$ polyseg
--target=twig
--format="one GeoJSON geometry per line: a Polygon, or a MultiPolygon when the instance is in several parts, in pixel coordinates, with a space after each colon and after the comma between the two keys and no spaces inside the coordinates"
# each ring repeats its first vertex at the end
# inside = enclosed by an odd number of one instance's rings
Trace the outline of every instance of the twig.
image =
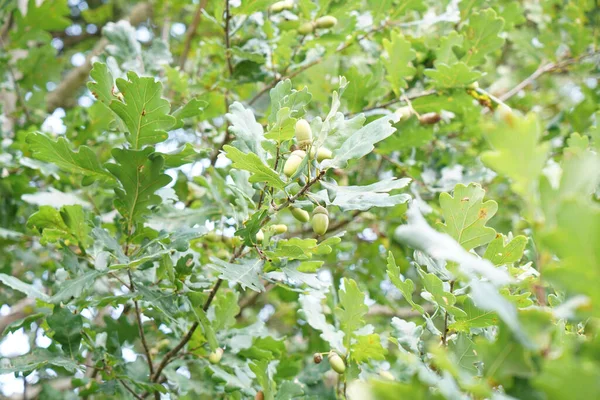
{"type": "MultiPolygon", "coordinates": [[[[133,301],[134,303],[139,334],[146,356],[150,374],[150,377],[152,377],[154,373],[153,363],[152,360],[148,345],[146,340],[141,318],[141,314],[138,301],[134,299],[133,301]]],[[[130,270],[127,270],[128,274],[130,285],[132,292],[135,292],[135,287],[133,283],[132,275],[130,270]]]]}
{"type": "MultiPolygon", "coordinates": [[[[444,326],[443,331],[442,342],[444,346],[447,344],[448,325],[448,321],[449,315],[447,310],[445,311],[444,322],[444,326]]],[[[454,292],[453,291],[455,281],[453,280],[451,281],[450,282],[450,293],[454,292]]]]}
{"type": "Polygon", "coordinates": [[[184,45],[184,49],[181,55],[179,65],[182,70],[188,57],[191,46],[191,43],[196,34],[199,24],[201,20],[202,12],[206,6],[209,0],[201,0],[196,9],[192,22],[188,28],[186,32],[185,40],[184,45]]]}
{"type": "Polygon", "coordinates": [[[143,397],[135,392],[132,388],[121,379],[119,379],[119,381],[127,391],[131,393],[135,398],[139,400],[143,400],[143,397]]]}
{"type": "Polygon", "coordinates": [[[230,11],[230,7],[229,0],[225,0],[225,22],[224,35],[226,48],[225,53],[229,74],[230,77],[233,76],[233,67],[231,62],[230,41],[229,29],[231,16],[230,11]]]}
{"type": "Polygon", "coordinates": [[[423,97],[434,95],[438,93],[436,90],[428,90],[423,92],[417,93],[410,95],[406,95],[396,99],[380,104],[368,107],[365,108],[358,112],[353,112],[345,114],[346,117],[350,117],[360,113],[366,112],[378,109],[382,109],[395,104],[399,103],[417,99],[423,97]]]}
{"type": "Polygon", "coordinates": [[[506,101],[515,95],[527,86],[544,74],[554,70],[563,68],[567,66],[578,62],[586,58],[592,57],[600,54],[600,51],[593,51],[574,58],[569,58],[556,63],[552,62],[540,65],[537,70],[513,88],[499,97],[500,101],[506,101]]]}

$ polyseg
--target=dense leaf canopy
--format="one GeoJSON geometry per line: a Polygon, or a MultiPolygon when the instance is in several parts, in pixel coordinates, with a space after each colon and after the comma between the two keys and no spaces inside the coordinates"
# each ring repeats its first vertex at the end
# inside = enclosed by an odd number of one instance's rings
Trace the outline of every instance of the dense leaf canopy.
{"type": "Polygon", "coordinates": [[[135,1],[122,0],[0,0],[0,336],[0,395],[10,399],[373,399],[600,399],[600,4],[595,0],[285,0],[135,1]]]}

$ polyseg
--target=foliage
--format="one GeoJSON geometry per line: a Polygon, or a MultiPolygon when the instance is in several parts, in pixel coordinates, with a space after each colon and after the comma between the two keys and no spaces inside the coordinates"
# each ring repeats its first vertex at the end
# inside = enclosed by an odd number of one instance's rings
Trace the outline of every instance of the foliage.
{"type": "Polygon", "coordinates": [[[28,381],[24,395],[3,386],[3,396],[65,398],[277,399],[510,399],[600,399],[600,190],[600,54],[598,50],[600,9],[595,1],[434,0],[339,0],[150,2],[34,0],[0,5],[0,111],[1,148],[0,209],[0,326],[4,340],[0,356],[2,382],[28,381]],[[303,143],[295,137],[298,120],[303,127],[303,143]],[[291,153],[297,150],[292,167],[283,172],[291,153]],[[6,350],[20,336],[26,343],[6,350]]]}

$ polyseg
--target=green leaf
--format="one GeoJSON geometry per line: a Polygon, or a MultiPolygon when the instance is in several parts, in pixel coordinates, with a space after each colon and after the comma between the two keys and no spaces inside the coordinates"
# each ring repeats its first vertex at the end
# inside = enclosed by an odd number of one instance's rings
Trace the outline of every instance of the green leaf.
{"type": "Polygon", "coordinates": [[[449,325],[449,329],[461,332],[469,333],[471,328],[483,328],[496,325],[498,324],[499,320],[498,316],[492,311],[486,311],[478,309],[468,297],[463,304],[462,308],[466,314],[457,316],[455,322],[449,325]]]}
{"type": "Polygon", "coordinates": [[[164,167],[168,169],[171,168],[176,168],[186,164],[195,162],[199,160],[204,155],[204,152],[197,152],[192,144],[186,143],[184,146],[173,151],[165,153],[158,152],[154,153],[161,156],[164,160],[164,167]]]}
{"type": "Polygon", "coordinates": [[[354,361],[358,363],[362,363],[369,362],[373,360],[377,360],[381,361],[385,360],[386,349],[381,344],[381,340],[379,334],[368,334],[370,335],[358,336],[356,342],[352,344],[351,352],[351,356],[354,361]]]}
{"type": "Polygon", "coordinates": [[[61,31],[71,25],[70,14],[70,10],[66,0],[56,0],[38,3],[34,0],[30,0],[27,4],[25,16],[23,18],[23,23],[30,27],[47,31],[61,31]]]}
{"type": "Polygon", "coordinates": [[[179,108],[172,113],[172,115],[177,121],[171,129],[177,129],[183,127],[184,123],[183,120],[188,118],[199,117],[202,115],[204,109],[208,106],[207,102],[198,98],[193,98],[184,105],[179,108]]]}
{"type": "Polygon", "coordinates": [[[238,102],[234,102],[230,107],[226,117],[230,123],[229,130],[234,136],[233,144],[236,148],[244,153],[254,153],[262,162],[266,162],[266,154],[262,146],[264,139],[264,135],[262,125],[256,122],[253,112],[249,109],[245,109],[243,105],[238,102]]]}
{"type": "Polygon", "coordinates": [[[265,138],[273,140],[280,143],[286,140],[290,140],[294,138],[295,132],[295,124],[297,120],[291,117],[291,110],[287,107],[283,107],[278,111],[275,123],[271,127],[269,131],[265,134],[265,138]]]}
{"type": "Polygon", "coordinates": [[[275,123],[280,109],[286,107],[290,109],[290,116],[294,118],[301,118],[306,113],[304,108],[311,100],[312,96],[306,87],[299,91],[292,88],[292,84],[289,79],[285,79],[277,84],[274,88],[270,90],[271,106],[271,112],[268,120],[270,124],[275,123]]]}
{"type": "Polygon", "coordinates": [[[238,304],[239,298],[238,293],[233,291],[223,293],[219,291],[219,293],[213,302],[214,310],[214,317],[212,320],[212,325],[215,331],[219,331],[223,329],[226,329],[232,326],[236,323],[236,317],[240,311],[240,308],[238,304]]]}
{"type": "Polygon", "coordinates": [[[161,156],[154,154],[152,146],[142,150],[113,149],[112,153],[117,164],[106,164],[106,168],[116,177],[122,186],[115,189],[116,198],[114,202],[121,215],[128,220],[128,229],[130,233],[134,223],[142,219],[149,212],[148,207],[160,204],[163,199],[154,193],[171,182],[171,176],[162,173],[164,160],[161,156]]]}
{"type": "Polygon", "coordinates": [[[407,178],[397,179],[393,177],[385,179],[370,185],[362,186],[339,186],[322,180],[321,184],[326,190],[335,194],[335,199],[331,202],[328,201],[329,197],[325,191],[319,193],[318,195],[323,202],[340,207],[343,211],[354,210],[366,211],[373,207],[392,207],[400,204],[405,203],[411,199],[410,195],[406,194],[389,195],[390,191],[404,188],[410,183],[411,179],[407,178]]]}
{"type": "Polygon", "coordinates": [[[528,240],[527,237],[520,235],[515,237],[507,243],[507,238],[502,235],[498,235],[495,239],[491,241],[485,251],[484,258],[490,260],[494,265],[499,266],[517,262],[522,258],[528,240]]]}
{"type": "Polygon", "coordinates": [[[345,335],[344,342],[346,347],[350,349],[352,338],[356,335],[356,331],[365,325],[364,317],[368,311],[368,307],[365,303],[365,297],[354,280],[345,278],[343,280],[343,290],[339,291],[339,303],[335,310],[339,323],[341,329],[345,335]]]}
{"type": "Polygon", "coordinates": [[[111,181],[115,178],[104,168],[103,168],[98,160],[95,152],[86,146],[81,146],[77,152],[71,150],[68,140],[63,137],[59,137],[55,142],[45,135],[40,133],[30,133],[27,137],[27,143],[29,144],[33,157],[39,160],[52,163],[64,171],[69,173],[85,175],[83,184],[90,184],[95,181],[111,181]]]}
{"type": "Polygon", "coordinates": [[[234,147],[229,145],[223,147],[228,158],[233,161],[233,167],[239,169],[248,171],[251,173],[250,182],[254,183],[259,182],[265,182],[272,187],[278,189],[283,189],[285,184],[274,170],[264,164],[262,160],[255,153],[248,153],[246,154],[234,147]]]}
{"type": "Polygon", "coordinates": [[[514,113],[505,120],[491,122],[485,125],[484,129],[485,135],[492,148],[491,151],[484,152],[481,156],[483,163],[498,173],[507,177],[512,180],[512,187],[514,191],[525,199],[530,199],[535,191],[535,186],[545,164],[549,148],[549,143],[539,143],[543,131],[537,116],[533,114],[522,117],[514,113]]]}
{"type": "Polygon", "coordinates": [[[430,293],[432,297],[430,300],[446,311],[450,314],[456,317],[466,317],[467,315],[464,311],[459,308],[455,307],[456,299],[455,295],[450,292],[445,290],[442,280],[432,273],[424,274],[422,281],[425,289],[430,293]]]}
{"type": "Polygon", "coordinates": [[[42,300],[48,303],[49,296],[39,290],[33,286],[24,282],[13,276],[10,276],[0,272],[0,281],[7,286],[13,289],[25,294],[30,297],[42,300]]]}
{"type": "Polygon", "coordinates": [[[458,62],[451,65],[436,62],[435,69],[428,69],[424,71],[424,74],[432,79],[435,87],[441,89],[463,87],[478,80],[482,75],[482,73],[473,70],[463,62],[458,62]]]}
{"type": "Polygon", "coordinates": [[[403,296],[406,301],[411,305],[413,309],[417,310],[419,313],[423,314],[424,310],[421,306],[413,301],[412,296],[414,292],[415,288],[414,282],[410,279],[403,279],[400,269],[396,264],[395,259],[391,251],[388,253],[387,264],[387,275],[392,283],[399,289],[403,296]]]}
{"type": "Polygon", "coordinates": [[[91,229],[85,216],[83,208],[79,205],[63,206],[60,211],[50,206],[41,206],[37,212],[30,216],[26,226],[32,229],[36,229],[43,234],[40,244],[53,243],[63,241],[67,243],[71,241],[80,246],[84,246],[89,240],[89,234],[91,229]]]}
{"type": "Polygon", "coordinates": [[[203,332],[209,344],[211,350],[213,351],[219,347],[217,339],[215,334],[215,330],[212,325],[207,316],[205,311],[200,307],[191,307],[192,311],[195,316],[197,321],[199,322],[202,327],[203,332]]]}
{"type": "Polygon", "coordinates": [[[472,14],[469,19],[469,24],[464,27],[461,31],[465,38],[463,43],[462,50],[465,56],[461,59],[469,66],[477,66],[484,63],[486,55],[501,48],[505,40],[498,35],[503,30],[504,22],[502,19],[497,17],[496,12],[490,8],[480,12],[472,14]]]}
{"type": "Polygon", "coordinates": [[[366,125],[357,131],[350,135],[336,152],[332,160],[324,160],[321,165],[325,168],[343,168],[347,165],[349,160],[360,158],[368,154],[374,150],[374,144],[383,140],[393,134],[397,129],[390,123],[399,121],[397,115],[393,114],[394,115],[382,117],[366,125]]]}
{"type": "Polygon", "coordinates": [[[496,233],[494,229],[484,225],[497,213],[498,205],[495,201],[489,200],[484,203],[483,199],[485,195],[485,191],[477,184],[472,183],[467,186],[458,183],[454,189],[454,197],[445,192],[440,195],[440,204],[445,222],[444,224],[439,223],[437,226],[441,231],[446,233],[455,239],[467,250],[475,248],[490,242],[495,237],[496,233]]]}
{"type": "Polygon", "coordinates": [[[323,311],[322,301],[323,295],[318,292],[310,292],[307,294],[301,294],[299,298],[299,302],[301,306],[301,310],[307,323],[313,328],[322,332],[319,336],[328,343],[332,348],[342,353],[345,353],[345,348],[343,343],[344,339],[344,332],[336,329],[332,324],[328,323],[323,311]]]}
{"type": "Polygon", "coordinates": [[[91,270],[73,279],[67,280],[61,283],[60,290],[48,300],[49,303],[56,304],[65,303],[65,304],[74,299],[78,299],[83,293],[92,288],[97,278],[105,274],[104,272],[91,270]]]}
{"type": "Polygon", "coordinates": [[[74,360],[54,354],[45,349],[37,348],[30,353],[22,356],[11,358],[0,358],[0,374],[8,374],[20,372],[26,374],[35,370],[42,369],[43,367],[52,366],[65,369],[72,373],[82,369],[81,368],[78,363],[74,360]]]}
{"type": "Polygon", "coordinates": [[[416,58],[416,53],[411,47],[411,43],[399,32],[393,31],[389,40],[383,38],[383,47],[387,53],[387,57],[382,57],[382,61],[387,70],[386,79],[391,83],[394,93],[398,96],[402,93],[402,89],[407,88],[407,84],[406,79],[415,75],[416,70],[410,62],[416,58]]]}
{"type": "Polygon", "coordinates": [[[305,393],[300,385],[290,381],[283,381],[279,386],[277,393],[274,400],[285,400],[297,398],[302,397],[305,393]]]}
{"type": "Polygon", "coordinates": [[[211,262],[208,266],[214,269],[220,273],[220,279],[223,279],[233,283],[239,283],[244,288],[248,288],[257,292],[261,292],[265,289],[260,279],[259,273],[260,274],[264,265],[264,261],[260,259],[250,260],[243,260],[236,264],[227,262],[214,257],[210,257],[211,262]]]}
{"type": "Polygon", "coordinates": [[[112,101],[109,106],[123,121],[128,130],[127,139],[134,150],[140,149],[145,145],[158,143],[164,141],[168,136],[165,130],[175,125],[176,119],[168,114],[170,110],[170,103],[161,97],[162,89],[162,84],[155,81],[155,77],[139,77],[133,72],[128,72],[127,76],[128,80],[120,78],[115,82],[125,101],[112,101]]]}
{"type": "Polygon", "coordinates": [[[88,88],[94,97],[101,103],[108,107],[110,107],[111,102],[118,99],[114,94],[115,87],[113,78],[106,64],[102,63],[96,62],[90,72],[90,76],[93,81],[87,83],[88,88]]]}
{"type": "Polygon", "coordinates": [[[52,338],[61,344],[63,351],[73,359],[77,355],[82,338],[83,322],[83,317],[79,314],[74,314],[65,307],[55,306],[53,313],[46,320],[49,326],[54,332],[52,338]]]}

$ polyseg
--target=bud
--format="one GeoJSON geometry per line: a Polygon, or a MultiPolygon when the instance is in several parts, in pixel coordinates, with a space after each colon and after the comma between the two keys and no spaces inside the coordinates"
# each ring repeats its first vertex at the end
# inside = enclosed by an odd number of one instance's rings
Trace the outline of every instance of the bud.
{"type": "Polygon", "coordinates": [[[317,151],[313,146],[310,153],[311,157],[315,158],[315,155],[318,162],[320,162],[326,159],[330,159],[334,158],[332,153],[329,149],[322,147],[320,147],[317,151]]]}
{"type": "Polygon", "coordinates": [[[412,111],[410,107],[408,106],[398,108],[395,112],[395,114],[399,116],[399,121],[405,120],[411,117],[412,115],[412,111]]]}
{"type": "Polygon", "coordinates": [[[271,228],[275,235],[276,234],[282,234],[287,232],[287,226],[283,224],[274,224],[276,225],[272,225],[271,228]]]}
{"type": "Polygon", "coordinates": [[[343,374],[346,370],[346,366],[344,360],[336,353],[332,351],[331,351],[328,356],[329,362],[332,369],[339,374],[343,374]]]}
{"type": "Polygon", "coordinates": [[[313,212],[312,222],[311,220],[313,231],[318,235],[324,235],[327,231],[329,223],[328,212],[324,207],[318,205],[313,212]]]}
{"type": "Polygon", "coordinates": [[[296,122],[295,129],[295,134],[297,142],[299,147],[304,148],[309,146],[312,142],[312,131],[310,126],[308,122],[304,119],[300,119],[296,122]]]}
{"type": "Polygon", "coordinates": [[[306,155],[306,152],[301,150],[295,150],[289,157],[284,165],[284,174],[289,177],[295,174],[302,161],[306,155]]]}
{"type": "Polygon", "coordinates": [[[300,208],[292,207],[291,210],[292,215],[299,221],[302,222],[308,222],[310,218],[310,216],[308,212],[300,208]]]}
{"type": "Polygon", "coordinates": [[[419,122],[423,125],[430,125],[435,124],[441,120],[441,117],[438,113],[434,112],[430,112],[432,113],[421,114],[419,118],[419,122]]]}
{"type": "Polygon", "coordinates": [[[213,364],[218,364],[220,361],[224,352],[222,348],[218,348],[210,354],[208,358],[210,363],[213,364]]]}
{"type": "Polygon", "coordinates": [[[262,229],[261,229],[257,232],[256,237],[257,244],[258,243],[262,243],[264,239],[264,233],[262,229]]]}
{"type": "Polygon", "coordinates": [[[299,34],[303,35],[307,35],[313,32],[315,27],[313,23],[311,22],[307,22],[303,24],[297,29],[299,34]]]}
{"type": "Polygon", "coordinates": [[[294,4],[292,0],[285,0],[283,1],[279,1],[271,5],[269,9],[271,13],[278,13],[284,10],[288,10],[292,9],[294,4]]]}
{"type": "Polygon", "coordinates": [[[320,364],[322,362],[323,358],[322,354],[320,353],[315,353],[313,356],[313,360],[315,364],[320,364]]]}
{"type": "Polygon", "coordinates": [[[325,16],[318,18],[315,22],[316,28],[322,29],[331,28],[337,24],[337,20],[335,17],[331,16],[325,16]]]}

